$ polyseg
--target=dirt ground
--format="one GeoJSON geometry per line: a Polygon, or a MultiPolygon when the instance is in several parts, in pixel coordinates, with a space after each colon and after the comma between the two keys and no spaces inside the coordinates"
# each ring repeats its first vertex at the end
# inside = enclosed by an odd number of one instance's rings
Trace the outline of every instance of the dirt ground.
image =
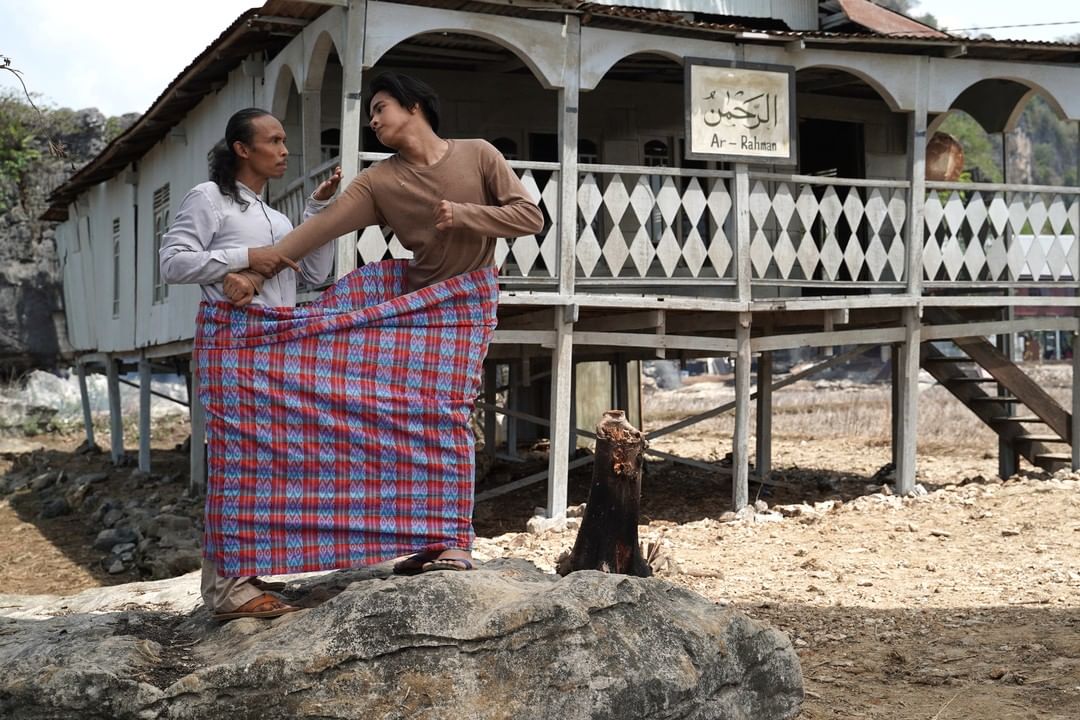
{"type": "MultiPolygon", "coordinates": [[[[920,395],[919,482],[927,494],[904,499],[881,493],[882,477],[873,475],[889,461],[888,387],[827,380],[800,383],[774,396],[774,465],[780,486],[751,485],[751,497],[774,507],[805,503],[800,514],[785,518],[771,511],[728,523],[719,520],[730,508],[730,484],[719,463],[715,473],[659,461],[648,463],[643,481],[641,538],[662,543],[665,559],[660,576],[779,627],[793,639],[802,664],[807,695],[802,718],[947,719],[1080,719],[1080,475],[1061,472],[1054,476],[1025,466],[1020,475],[1004,482],[997,478],[996,438],[938,387],[928,385],[920,395]]],[[[0,586],[8,593],[65,593],[135,579],[105,574],[99,566],[101,553],[88,548],[96,531],[77,516],[41,520],[31,492],[23,490],[0,500],[0,586]]],[[[573,544],[573,532],[536,536],[521,532],[534,507],[544,505],[544,487],[539,484],[476,507],[477,557],[521,556],[551,570],[557,554],[573,544]]],[[[645,402],[649,430],[724,401],[732,392],[727,379],[715,378],[674,391],[652,393],[645,402]]],[[[108,467],[107,456],[75,456],[81,436],[47,436],[45,451],[0,455],[0,474],[36,461],[75,474],[108,467]]],[[[722,417],[653,442],[659,450],[716,462],[730,451],[730,419],[722,417]]],[[[155,473],[186,472],[186,455],[173,448],[185,431],[174,423],[155,430],[155,473]]],[[[118,490],[147,500],[154,492],[166,503],[184,484],[133,481],[130,467],[112,470],[118,490]]],[[[1050,366],[1032,374],[1068,407],[1069,369],[1050,366]]],[[[541,466],[541,459],[496,467],[480,490],[541,466]]],[[[570,503],[585,502],[590,471],[574,471],[569,487],[570,503]]]]}

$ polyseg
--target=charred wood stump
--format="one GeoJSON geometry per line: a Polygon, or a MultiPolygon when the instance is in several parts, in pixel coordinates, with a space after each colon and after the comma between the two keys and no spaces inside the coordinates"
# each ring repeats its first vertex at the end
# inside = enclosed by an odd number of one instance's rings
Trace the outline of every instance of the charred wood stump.
{"type": "Polygon", "coordinates": [[[642,462],[646,443],[641,432],[628,423],[622,410],[609,410],[597,426],[597,438],[592,483],[586,508],[573,550],[557,562],[557,572],[564,576],[574,571],[591,569],[604,572],[648,577],[653,574],[639,547],[638,532],[642,462]]]}

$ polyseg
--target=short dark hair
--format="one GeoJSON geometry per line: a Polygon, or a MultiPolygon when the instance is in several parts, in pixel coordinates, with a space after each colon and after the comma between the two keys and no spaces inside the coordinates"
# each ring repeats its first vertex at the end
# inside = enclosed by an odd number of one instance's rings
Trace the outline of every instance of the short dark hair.
{"type": "Polygon", "coordinates": [[[408,110],[418,106],[434,132],[439,132],[439,101],[438,96],[434,89],[424,82],[410,76],[394,72],[386,72],[376,77],[369,85],[369,96],[366,107],[370,115],[371,98],[379,92],[386,92],[408,110]]]}

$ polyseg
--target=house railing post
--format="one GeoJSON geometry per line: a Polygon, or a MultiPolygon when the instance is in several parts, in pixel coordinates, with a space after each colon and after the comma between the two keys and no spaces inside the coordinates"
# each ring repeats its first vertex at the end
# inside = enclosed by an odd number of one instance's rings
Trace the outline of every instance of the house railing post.
{"type": "Polygon", "coordinates": [[[573,302],[576,265],[575,248],[577,237],[578,134],[580,72],[580,22],[578,16],[566,16],[566,57],[564,82],[558,93],[560,164],[559,175],[560,189],[558,213],[559,246],[558,285],[560,300],[565,303],[555,314],[556,343],[552,353],[551,410],[548,493],[546,511],[549,518],[564,515],[566,510],[569,456],[574,450],[571,422],[573,395],[573,328],[576,312],[573,302]]]}

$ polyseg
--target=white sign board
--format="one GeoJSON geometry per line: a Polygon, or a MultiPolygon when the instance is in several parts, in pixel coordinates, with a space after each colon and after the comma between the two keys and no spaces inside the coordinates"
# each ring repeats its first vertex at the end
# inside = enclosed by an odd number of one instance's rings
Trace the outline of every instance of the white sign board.
{"type": "Polygon", "coordinates": [[[694,159],[779,164],[793,164],[797,162],[795,135],[794,69],[789,67],[733,63],[720,64],[713,61],[688,59],[686,65],[687,156],[694,159]]]}

